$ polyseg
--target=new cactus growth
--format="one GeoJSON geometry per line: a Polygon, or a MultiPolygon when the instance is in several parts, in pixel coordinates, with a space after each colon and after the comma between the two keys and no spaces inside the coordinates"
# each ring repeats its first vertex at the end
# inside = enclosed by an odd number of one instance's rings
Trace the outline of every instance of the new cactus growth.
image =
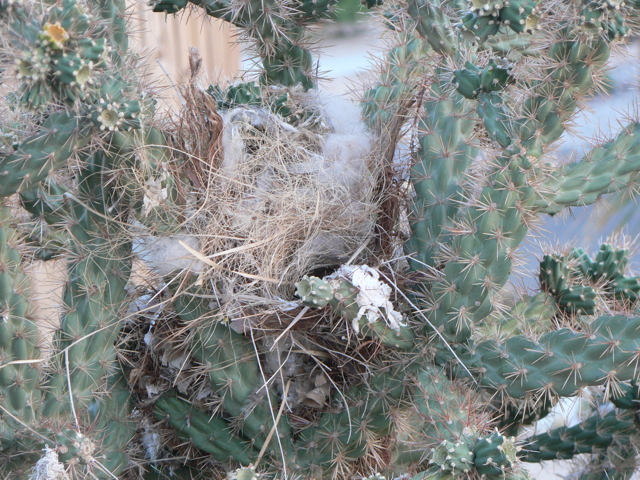
{"type": "Polygon", "coordinates": [[[256,71],[228,84],[199,85],[197,53],[192,52],[190,84],[179,86],[185,104],[178,113],[156,111],[154,93],[145,86],[136,53],[129,49],[124,0],[0,1],[0,78],[4,83],[0,111],[0,476],[29,480],[199,478],[254,480],[263,478],[452,480],[456,478],[529,480],[523,463],[593,455],[578,477],[628,479],[635,469],[640,348],[639,279],[630,269],[629,249],[612,241],[591,256],[582,249],[548,252],[540,260],[539,291],[505,301],[504,288],[514,272],[518,248],[539,216],[592,204],[605,195],[634,185],[640,173],[639,121],[635,118],[613,138],[593,148],[576,162],[555,167],[550,154],[588,98],[601,88],[609,56],[639,30],[638,0],[416,0],[363,2],[383,19],[392,41],[375,78],[361,95],[360,114],[349,103],[334,105],[316,90],[318,66],[312,58],[309,28],[336,8],[333,1],[150,0],[152,10],[172,15],[191,8],[234,24],[258,59],[256,71]],[[65,261],[67,273],[57,331],[41,353],[28,273],[36,261],[65,261]],[[582,395],[597,399],[602,408],[581,423],[524,438],[523,429],[545,416],[561,398],[582,395]],[[403,154],[410,156],[410,168],[400,169],[403,154]]]}

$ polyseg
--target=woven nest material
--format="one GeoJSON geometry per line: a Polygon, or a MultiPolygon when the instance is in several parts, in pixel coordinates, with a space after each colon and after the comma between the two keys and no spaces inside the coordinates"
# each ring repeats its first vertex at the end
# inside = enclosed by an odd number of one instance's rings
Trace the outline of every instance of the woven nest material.
{"type": "Polygon", "coordinates": [[[187,174],[194,188],[185,194],[187,210],[183,233],[148,243],[144,259],[163,275],[181,268],[200,274],[202,281],[212,286],[225,316],[230,319],[237,319],[256,309],[278,306],[292,308],[294,285],[303,275],[322,269],[334,268],[348,261],[356,252],[365,253],[372,236],[379,205],[375,187],[380,161],[372,141],[360,119],[358,106],[346,100],[321,101],[317,95],[298,93],[300,101],[309,103],[315,112],[313,120],[294,126],[266,108],[243,106],[231,109],[219,115],[209,95],[192,84],[182,91],[186,102],[178,120],[174,147],[188,156],[187,174]]]}

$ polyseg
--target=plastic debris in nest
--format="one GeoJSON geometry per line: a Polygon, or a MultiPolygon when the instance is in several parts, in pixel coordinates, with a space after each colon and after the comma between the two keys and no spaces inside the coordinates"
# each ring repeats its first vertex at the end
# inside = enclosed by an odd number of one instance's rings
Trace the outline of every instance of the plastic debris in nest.
{"type": "Polygon", "coordinates": [[[352,326],[356,333],[360,331],[359,321],[365,315],[369,323],[374,323],[382,319],[392,329],[397,332],[406,325],[402,314],[396,311],[390,299],[392,291],[391,287],[380,280],[379,273],[374,269],[366,265],[355,266],[351,265],[343,265],[332,274],[324,278],[332,288],[334,297],[339,301],[341,283],[340,279],[348,279],[357,290],[356,303],[360,307],[357,316],[352,321],[352,326]]]}
{"type": "Polygon", "coordinates": [[[69,476],[66,472],[64,465],[59,461],[57,451],[46,446],[43,452],[45,452],[44,456],[39,459],[33,468],[29,480],[69,480],[69,476]]]}

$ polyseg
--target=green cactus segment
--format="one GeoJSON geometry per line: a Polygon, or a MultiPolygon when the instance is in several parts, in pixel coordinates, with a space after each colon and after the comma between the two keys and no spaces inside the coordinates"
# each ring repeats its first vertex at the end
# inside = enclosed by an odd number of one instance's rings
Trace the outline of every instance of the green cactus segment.
{"type": "Polygon", "coordinates": [[[262,93],[259,85],[254,82],[249,83],[243,83],[231,86],[224,91],[216,85],[211,85],[207,90],[216,100],[219,109],[224,110],[243,105],[256,106],[261,106],[263,103],[262,93]]]}
{"type": "MultiPolygon", "coordinates": [[[[440,277],[430,285],[430,289],[425,288],[417,294],[416,303],[426,309],[430,324],[442,334],[449,342],[461,343],[470,337],[472,327],[492,312],[491,295],[506,283],[510,275],[512,263],[509,251],[519,245],[527,231],[520,206],[527,201],[524,177],[508,171],[498,175],[492,186],[484,188],[478,199],[479,206],[459,211],[452,228],[463,229],[464,233],[440,241],[446,245],[449,258],[441,268],[440,277]],[[521,194],[512,189],[514,180],[524,188],[521,194]]],[[[419,239],[426,235],[414,229],[414,235],[419,239]]]]}
{"type": "Polygon", "coordinates": [[[360,319],[359,311],[360,307],[357,302],[358,289],[347,279],[343,278],[339,278],[330,280],[333,296],[330,302],[332,308],[339,316],[344,317],[352,321],[360,319]]]}
{"type": "Polygon", "coordinates": [[[554,215],[566,207],[591,205],[602,195],[615,192],[631,183],[637,178],[640,171],[640,124],[632,123],[623,129],[616,139],[592,150],[580,161],[569,165],[558,170],[551,179],[546,182],[544,191],[540,193],[535,205],[539,211],[554,215]]]}
{"type": "Polygon", "coordinates": [[[303,47],[288,43],[283,43],[276,46],[272,55],[266,56],[263,61],[263,73],[260,78],[262,84],[267,85],[281,85],[287,87],[293,87],[300,84],[305,91],[315,87],[315,83],[313,79],[313,61],[311,53],[303,47]]]}
{"type": "Polygon", "coordinates": [[[64,198],[68,193],[68,189],[50,180],[43,182],[36,188],[24,191],[20,193],[21,206],[31,214],[35,224],[26,240],[35,250],[34,254],[37,259],[47,261],[60,256],[66,252],[68,239],[64,230],[65,221],[69,216],[70,209],[68,205],[68,198],[64,198]]]}
{"type": "Polygon", "coordinates": [[[566,258],[555,255],[545,255],[540,264],[540,280],[541,288],[554,296],[559,308],[563,311],[568,313],[580,315],[582,314],[591,315],[595,312],[596,302],[596,293],[591,286],[585,285],[570,285],[570,275],[568,263],[566,258]]]}
{"type": "Polygon", "coordinates": [[[102,131],[106,131],[111,132],[121,130],[130,131],[140,127],[141,105],[136,101],[126,101],[123,97],[121,91],[113,92],[113,85],[117,86],[121,83],[113,81],[113,84],[105,83],[101,91],[104,95],[93,109],[91,117],[98,128],[102,131]]]}
{"type": "MultiPolygon", "coordinates": [[[[316,277],[305,276],[301,281],[296,283],[296,295],[303,300],[303,305],[313,308],[323,308],[329,305],[334,314],[347,320],[351,325],[354,331],[375,339],[379,340],[383,345],[399,349],[409,349],[414,346],[415,334],[410,327],[401,323],[396,320],[397,312],[393,312],[394,317],[390,319],[390,312],[384,307],[377,307],[378,318],[372,322],[365,313],[361,311],[362,306],[358,302],[361,291],[346,278],[329,276],[322,280],[316,277]]],[[[383,288],[385,284],[380,283],[378,287],[383,288]]],[[[367,294],[364,292],[365,299],[367,294]]]]}
{"type": "Polygon", "coordinates": [[[31,15],[13,23],[9,30],[11,36],[21,40],[23,53],[16,61],[18,78],[22,83],[18,97],[24,107],[34,109],[44,109],[53,101],[60,101],[70,106],[78,99],[86,99],[89,85],[95,81],[96,70],[105,66],[104,55],[107,50],[105,38],[99,38],[92,26],[94,19],[85,9],[74,0],[65,0],[60,4],[51,6],[39,22],[34,21],[31,15]]]}
{"type": "Polygon", "coordinates": [[[456,50],[456,41],[450,19],[441,7],[441,2],[438,0],[410,0],[408,4],[407,12],[416,24],[416,29],[421,36],[428,42],[434,51],[444,55],[453,55],[456,50]]]}
{"type": "Polygon", "coordinates": [[[94,398],[94,390],[100,387],[102,379],[113,367],[116,354],[114,343],[121,327],[121,315],[127,296],[125,288],[130,274],[131,262],[130,245],[125,243],[114,247],[108,236],[113,227],[109,221],[105,227],[105,219],[119,211],[109,213],[113,185],[109,186],[104,177],[111,168],[111,159],[102,152],[97,152],[87,158],[79,179],[77,196],[71,204],[67,227],[72,239],[69,246],[71,253],[68,269],[70,279],[63,297],[65,311],[56,340],[58,348],[68,348],[68,353],[57,360],[59,372],[54,375],[45,402],[43,414],[49,417],[72,413],[68,394],[71,388],[76,409],[88,404],[94,398]],[[67,367],[70,372],[71,385],[67,385],[66,378],[67,367]]]}
{"type": "Polygon", "coordinates": [[[618,396],[611,398],[611,402],[615,405],[616,408],[623,409],[638,409],[640,406],[640,392],[638,383],[634,381],[629,385],[626,384],[620,385],[618,396]]]}
{"type": "MultiPolygon", "coordinates": [[[[126,449],[135,432],[136,426],[129,416],[132,406],[131,397],[121,372],[108,379],[105,395],[96,396],[87,407],[77,411],[78,424],[72,419],[63,420],[59,419],[45,420],[47,427],[43,428],[38,425],[31,429],[22,429],[19,441],[24,452],[39,452],[47,448],[55,448],[58,452],[58,459],[67,469],[71,467],[80,475],[103,480],[119,475],[129,465],[129,458],[126,453],[126,449]]],[[[31,469],[43,455],[36,453],[32,453],[18,462],[9,462],[8,468],[9,478],[19,479],[30,478],[31,469]]]]}
{"type": "Polygon", "coordinates": [[[126,382],[122,373],[118,373],[109,379],[108,384],[107,395],[97,396],[89,406],[90,417],[91,423],[87,435],[95,446],[92,456],[94,460],[89,462],[89,466],[97,477],[101,479],[108,479],[118,475],[129,465],[129,457],[127,453],[127,448],[135,433],[136,425],[130,416],[133,407],[131,395],[126,386],[126,382]],[[92,464],[96,461],[100,463],[99,468],[92,464]]]}
{"type": "Polygon", "coordinates": [[[475,41],[479,43],[484,43],[490,38],[495,36],[500,31],[500,24],[499,19],[493,16],[482,16],[470,11],[469,13],[462,17],[462,30],[463,36],[471,41],[475,41]]]}
{"type": "MultiPolygon", "coordinates": [[[[467,351],[458,354],[463,364],[473,372],[477,372],[479,384],[490,392],[503,392],[511,397],[524,399],[537,395],[541,398],[560,396],[568,397],[578,394],[582,388],[589,386],[604,385],[613,390],[619,382],[627,382],[638,378],[634,360],[639,355],[638,344],[640,340],[640,318],[631,318],[620,316],[603,316],[594,321],[587,332],[575,332],[568,329],[561,329],[546,333],[537,340],[515,335],[502,343],[493,340],[470,346],[467,351]]],[[[449,356],[443,350],[439,358],[443,361],[449,356]]],[[[465,373],[458,368],[460,374],[465,373]]]]}
{"type": "Polygon", "coordinates": [[[75,418],[42,419],[28,428],[22,428],[10,452],[21,460],[14,460],[10,455],[8,465],[0,465],[0,473],[8,473],[7,479],[23,479],[30,478],[31,470],[42,456],[41,452],[47,448],[54,448],[58,453],[58,459],[66,469],[73,468],[81,478],[89,477],[104,480],[119,474],[130,464],[126,449],[134,434],[136,426],[129,416],[132,408],[131,396],[121,373],[117,373],[108,379],[104,395],[97,396],[85,408],[77,410],[75,418]],[[16,455],[18,445],[24,454],[16,455]]]}
{"type": "Polygon", "coordinates": [[[0,203],[0,408],[0,447],[6,448],[11,442],[15,430],[23,427],[13,417],[27,424],[31,424],[35,419],[41,407],[41,392],[38,387],[39,375],[37,364],[39,357],[39,350],[36,346],[38,335],[37,328],[31,317],[31,308],[29,298],[29,279],[21,270],[21,255],[17,248],[20,240],[16,230],[11,226],[12,218],[11,211],[0,203]]]}
{"type": "Polygon", "coordinates": [[[497,323],[501,332],[510,336],[530,332],[537,334],[541,334],[552,329],[552,321],[554,317],[558,312],[558,308],[554,297],[546,292],[542,292],[532,297],[525,297],[521,300],[502,318],[497,323]]]}
{"type": "Polygon", "coordinates": [[[295,124],[308,119],[313,115],[312,109],[301,108],[293,103],[289,91],[279,92],[277,88],[271,91],[267,88],[264,92],[258,83],[255,82],[235,84],[223,90],[217,85],[212,84],[206,90],[216,101],[218,109],[223,111],[243,106],[263,107],[267,107],[274,113],[279,115],[290,123],[295,124]]]}
{"type": "Polygon", "coordinates": [[[591,457],[586,465],[583,465],[581,471],[575,474],[575,478],[579,480],[631,480],[634,476],[637,467],[636,452],[633,440],[631,443],[621,446],[617,445],[609,448],[604,452],[599,452],[591,457]]]}
{"type": "Polygon", "coordinates": [[[576,285],[576,286],[569,287],[559,293],[556,298],[559,308],[563,311],[575,315],[591,315],[595,313],[596,301],[596,293],[591,286],[576,285]]]}
{"type": "Polygon", "coordinates": [[[465,387],[458,382],[452,380],[439,369],[425,368],[417,374],[417,388],[413,398],[416,408],[416,418],[411,420],[413,431],[399,435],[393,459],[394,465],[407,465],[425,462],[425,451],[430,451],[428,458],[430,464],[434,464],[439,471],[449,473],[455,478],[476,471],[479,475],[494,478],[502,478],[506,473],[510,473],[516,465],[518,447],[515,446],[513,438],[508,438],[498,433],[483,436],[478,428],[480,416],[484,414],[473,404],[477,400],[472,393],[462,394],[465,387]],[[428,445],[436,445],[429,449],[428,445]]]}
{"type": "MultiPolygon", "coordinates": [[[[437,471],[451,471],[451,465],[441,468],[446,462],[434,457],[435,452],[442,443],[460,445],[460,449],[464,449],[464,445],[472,446],[476,439],[466,434],[474,428],[473,417],[470,413],[470,408],[473,404],[469,397],[461,394],[460,386],[451,380],[442,369],[431,368],[423,366],[416,376],[416,388],[413,395],[413,401],[415,405],[415,412],[410,419],[411,429],[405,432],[399,432],[392,459],[393,465],[406,466],[422,463],[427,460],[438,464],[437,471]]],[[[473,455],[465,456],[466,462],[456,462],[457,467],[464,469],[467,464],[473,469],[473,455]]]]}
{"type": "Polygon", "coordinates": [[[543,259],[540,263],[540,282],[542,290],[549,292],[554,295],[557,295],[561,292],[566,289],[569,281],[569,269],[566,261],[561,257],[550,255],[545,255],[543,259]]]}
{"type": "Polygon", "coordinates": [[[590,417],[578,424],[571,427],[560,427],[545,433],[536,435],[528,439],[527,444],[519,456],[522,461],[533,463],[549,460],[564,459],[572,459],[576,454],[605,452],[611,446],[628,444],[633,436],[637,434],[637,428],[634,422],[634,416],[632,411],[626,410],[616,411],[614,410],[603,416],[597,414],[590,417]]]}
{"type": "Polygon", "coordinates": [[[547,73],[552,81],[534,83],[532,95],[524,101],[523,118],[515,121],[513,127],[518,134],[513,140],[519,138],[528,155],[541,156],[543,146],[553,143],[561,137],[565,129],[564,124],[573,114],[577,107],[576,98],[589,92],[594,86],[592,74],[603,67],[609,56],[609,46],[602,38],[590,40],[575,40],[558,42],[549,49],[548,54],[553,60],[565,64],[562,68],[549,69],[547,73]]]}
{"type": "Polygon", "coordinates": [[[380,83],[365,92],[361,104],[364,120],[373,131],[381,131],[388,127],[398,109],[412,93],[411,79],[422,72],[424,68],[423,59],[427,57],[431,49],[427,41],[413,36],[402,40],[401,44],[390,50],[387,55],[388,64],[380,79],[380,83]]]}
{"type": "Polygon", "coordinates": [[[611,41],[622,39],[628,35],[631,28],[624,16],[620,11],[620,3],[614,8],[609,2],[599,1],[583,1],[584,5],[580,13],[582,21],[580,25],[580,29],[584,34],[592,36],[601,35],[605,36],[611,41]]]}
{"type": "Polygon", "coordinates": [[[38,133],[21,142],[16,152],[0,158],[0,197],[7,197],[19,191],[26,191],[36,186],[52,172],[61,168],[75,151],[87,145],[91,137],[92,129],[90,123],[69,110],[51,115],[45,120],[38,133]]]}
{"type": "Polygon", "coordinates": [[[516,436],[521,433],[522,427],[535,424],[535,423],[550,414],[553,406],[551,402],[545,402],[539,405],[532,405],[524,401],[518,401],[514,399],[509,399],[514,402],[503,407],[497,427],[504,435],[512,436],[516,436]]]}
{"type": "Polygon", "coordinates": [[[609,244],[602,244],[593,261],[582,249],[572,249],[572,256],[579,260],[582,273],[594,281],[598,281],[601,279],[612,279],[623,274],[629,263],[629,249],[623,248],[615,248],[609,244]]]}
{"type": "MultiPolygon", "coordinates": [[[[212,384],[220,396],[224,396],[224,410],[234,417],[242,431],[257,447],[261,448],[274,425],[273,416],[278,410],[278,397],[272,389],[267,393],[258,391],[263,383],[260,375],[256,356],[250,341],[243,336],[220,324],[207,331],[199,332],[195,347],[195,354],[210,370],[209,376],[212,384]]],[[[287,451],[291,451],[290,445],[285,445],[289,441],[289,428],[286,419],[281,419],[277,427],[278,434],[287,451]]],[[[274,440],[267,451],[277,456],[278,442],[274,440]]]]}
{"type": "Polygon", "coordinates": [[[303,305],[314,308],[322,308],[328,305],[333,298],[333,294],[331,286],[329,283],[316,277],[310,277],[305,275],[301,281],[295,284],[297,296],[302,299],[303,305]]]}
{"type": "Polygon", "coordinates": [[[121,156],[129,156],[134,159],[137,153],[143,145],[145,164],[143,174],[146,180],[141,190],[135,178],[126,178],[123,185],[136,211],[136,218],[141,224],[155,232],[174,233],[180,229],[181,219],[179,185],[180,179],[167,168],[169,156],[166,136],[156,128],[148,128],[143,131],[127,132],[119,132],[114,135],[114,146],[117,154],[121,156]]]}
{"type": "Polygon", "coordinates": [[[127,169],[123,172],[120,184],[123,193],[120,202],[127,200],[135,211],[135,217],[138,222],[156,232],[170,233],[178,231],[181,221],[179,209],[179,179],[167,168],[169,157],[166,135],[154,127],[130,131],[114,131],[111,137],[111,153],[129,164],[135,161],[139,170],[127,169]],[[140,175],[145,179],[144,183],[140,185],[140,175]]]}
{"type": "Polygon", "coordinates": [[[640,292],[640,277],[625,276],[625,271],[629,262],[628,249],[615,248],[608,244],[602,244],[594,260],[582,249],[574,248],[567,257],[553,256],[546,255],[541,264],[540,278],[542,287],[557,296],[560,302],[566,302],[568,297],[567,292],[573,292],[573,298],[577,297],[577,293],[582,292],[582,299],[576,300],[582,304],[575,304],[578,311],[592,315],[595,305],[595,293],[590,285],[569,288],[567,284],[570,276],[581,279],[598,288],[605,297],[616,300],[634,302],[638,300],[640,292]],[[590,308],[584,308],[585,299],[589,302],[590,308]],[[571,264],[577,264],[571,268],[571,264]]]}
{"type": "MultiPolygon", "coordinates": [[[[502,123],[501,138],[511,138],[509,142],[501,143],[507,150],[504,155],[512,156],[516,153],[515,140],[519,139],[528,156],[541,157],[543,147],[558,140],[565,130],[563,122],[567,121],[577,108],[576,97],[586,94],[594,85],[592,77],[593,72],[602,68],[607,60],[610,52],[608,44],[600,37],[593,39],[587,39],[564,41],[552,45],[547,54],[555,61],[563,63],[564,67],[549,69],[547,73],[551,81],[547,82],[535,82],[531,85],[533,94],[523,102],[523,118],[510,122],[502,123]]],[[[496,125],[491,128],[500,128],[496,125]]],[[[508,120],[509,116],[503,116],[508,120]]]]}
{"type": "MultiPolygon", "coordinates": [[[[192,344],[195,357],[207,367],[211,384],[223,401],[224,410],[233,417],[238,429],[258,448],[262,448],[274,425],[275,412],[278,412],[278,397],[270,387],[267,393],[263,387],[264,383],[259,370],[258,359],[251,340],[232,330],[229,326],[217,322],[207,326],[199,327],[195,334],[192,344]]],[[[188,322],[205,317],[211,313],[207,303],[199,299],[181,295],[174,301],[174,308],[183,321],[188,322]]],[[[290,428],[284,416],[277,425],[277,431],[280,437],[280,444],[288,455],[293,449],[290,443],[290,428]]],[[[274,439],[269,446],[268,452],[278,456],[278,442],[274,439]]]]}
{"type": "Polygon", "coordinates": [[[335,395],[334,404],[340,406],[338,411],[324,413],[315,424],[301,432],[301,437],[296,443],[296,464],[298,468],[305,469],[312,467],[331,469],[331,465],[341,458],[359,459],[367,454],[372,440],[382,438],[391,432],[392,424],[387,417],[394,408],[398,408],[401,403],[405,389],[404,374],[400,369],[394,368],[386,371],[379,371],[364,384],[351,387],[345,394],[347,407],[343,409],[345,400],[339,395],[335,395]]]}
{"type": "Polygon", "coordinates": [[[476,471],[482,476],[502,478],[506,471],[512,469],[516,464],[518,459],[517,454],[519,449],[514,442],[515,438],[508,438],[498,432],[492,435],[478,440],[474,446],[473,450],[475,455],[474,464],[476,471]]]}
{"type": "Polygon", "coordinates": [[[482,120],[487,134],[491,140],[499,143],[501,147],[506,147],[510,145],[512,140],[505,126],[508,120],[508,114],[503,103],[502,96],[498,93],[486,93],[478,96],[478,104],[476,108],[478,115],[482,120]]]}
{"type": "Polygon", "coordinates": [[[454,443],[450,441],[445,440],[432,451],[430,462],[440,467],[441,470],[451,472],[452,475],[457,476],[468,473],[474,468],[474,459],[475,455],[472,449],[464,442],[458,442],[454,443]]]}
{"type": "Polygon", "coordinates": [[[68,217],[71,210],[68,201],[68,196],[69,190],[65,187],[51,180],[40,183],[37,187],[24,191],[20,193],[21,206],[30,213],[35,218],[42,222],[58,226],[62,225],[68,217]]]}
{"type": "Polygon", "coordinates": [[[411,349],[414,345],[415,334],[412,329],[395,320],[389,320],[390,312],[381,306],[378,311],[381,317],[372,322],[368,319],[367,315],[360,312],[362,306],[357,302],[361,291],[347,279],[340,277],[329,281],[334,296],[329,302],[334,313],[350,321],[355,331],[379,340],[383,345],[400,349],[411,349]]]}
{"type": "Polygon", "coordinates": [[[510,0],[500,11],[500,17],[501,23],[517,33],[532,32],[540,27],[540,22],[541,18],[540,13],[536,7],[538,0],[510,0]]]}
{"type": "Polygon", "coordinates": [[[174,427],[181,438],[188,441],[201,450],[211,454],[216,461],[227,463],[231,459],[243,465],[249,465],[255,461],[258,452],[252,448],[249,442],[232,434],[232,428],[227,421],[204,412],[186,402],[175,397],[159,398],[156,403],[154,412],[157,418],[166,419],[174,427]]]}
{"type": "Polygon", "coordinates": [[[232,472],[229,472],[228,476],[228,480],[258,480],[259,475],[255,470],[253,466],[243,467],[236,470],[232,472]]]}
{"type": "Polygon", "coordinates": [[[640,277],[631,277],[625,275],[625,271],[629,263],[629,250],[625,248],[615,248],[608,244],[602,244],[593,261],[582,249],[573,249],[570,256],[579,262],[580,274],[585,277],[589,282],[600,284],[606,293],[617,300],[635,302],[640,298],[640,277]]]}
{"type": "Polygon", "coordinates": [[[475,99],[482,93],[489,93],[503,90],[508,84],[513,83],[514,79],[510,72],[510,65],[504,61],[498,63],[492,58],[488,65],[481,69],[477,67],[470,62],[466,62],[464,69],[454,71],[454,75],[455,79],[454,84],[460,94],[469,99],[475,99]]]}
{"type": "Polygon", "coordinates": [[[462,35],[471,41],[475,41],[481,44],[497,35],[503,25],[517,33],[532,32],[539,28],[540,14],[536,7],[537,0],[512,0],[508,1],[472,0],[469,4],[469,12],[462,17],[461,28],[462,35]]]}
{"type": "MultiPolygon", "coordinates": [[[[536,194],[531,182],[540,172],[533,166],[543,154],[545,145],[557,141],[564,131],[564,123],[577,108],[576,96],[586,94],[593,85],[591,71],[602,68],[609,55],[609,47],[601,38],[585,43],[576,40],[556,43],[550,47],[549,54],[554,60],[566,62],[566,66],[549,71],[551,81],[538,83],[533,86],[533,95],[525,100],[523,112],[536,113],[502,125],[510,142],[496,162],[500,165],[490,173],[485,186],[474,200],[474,205],[460,210],[452,223],[452,230],[460,233],[440,240],[439,252],[443,258],[439,277],[421,292],[422,298],[415,301],[427,311],[428,321],[451,343],[467,341],[474,326],[492,312],[492,295],[505,285],[509,277],[512,264],[510,253],[523,241],[528,229],[527,212],[532,207],[536,194]]],[[[409,252],[423,253],[415,245],[430,238],[429,230],[417,231],[414,227],[412,240],[407,244],[409,252]]],[[[415,201],[422,201],[419,192],[415,201]]],[[[567,303],[576,299],[566,298],[567,303]]]]}
{"type": "MultiPolygon", "coordinates": [[[[304,26],[326,16],[335,6],[335,0],[315,1],[304,0],[284,6],[272,0],[265,2],[249,2],[239,7],[227,0],[216,1],[204,0],[190,0],[190,2],[203,8],[208,15],[228,21],[240,29],[257,43],[257,50],[263,62],[263,72],[261,76],[261,82],[266,85],[278,85],[289,87],[300,85],[305,90],[315,87],[313,62],[311,54],[304,46],[304,26]]],[[[189,4],[183,0],[155,0],[151,2],[155,12],[177,13],[189,4]]]]}
{"type": "MultiPolygon", "coordinates": [[[[419,149],[417,153],[417,162],[413,167],[411,173],[416,196],[412,205],[411,219],[412,237],[405,245],[406,252],[415,252],[415,257],[410,258],[410,265],[415,270],[422,270],[432,267],[438,267],[438,246],[444,239],[450,237],[449,230],[459,210],[460,203],[463,199],[463,181],[467,170],[477,155],[478,149],[472,140],[474,128],[476,123],[471,116],[469,107],[462,97],[455,95],[451,97],[425,102],[425,113],[420,123],[419,149]]],[[[442,96],[442,86],[435,84],[432,88],[433,95],[437,98],[442,96]]]]}
{"type": "Polygon", "coordinates": [[[110,45],[114,48],[109,53],[111,60],[117,65],[121,65],[124,58],[128,50],[128,39],[126,23],[126,4],[124,0],[90,0],[90,2],[97,10],[101,18],[107,21],[107,25],[104,36],[109,39],[110,45]]]}
{"type": "Polygon", "coordinates": [[[482,70],[470,62],[466,62],[465,68],[454,72],[454,78],[453,82],[458,92],[466,98],[479,100],[475,109],[482,120],[489,138],[497,142],[503,147],[507,147],[513,141],[505,127],[508,121],[508,116],[500,92],[510,84],[514,82],[514,78],[511,74],[511,67],[506,60],[500,60],[498,64],[493,58],[482,70]]]}
{"type": "Polygon", "coordinates": [[[424,368],[417,374],[417,382],[418,388],[414,396],[414,400],[425,425],[422,429],[432,441],[449,440],[457,443],[464,439],[465,428],[469,426],[469,405],[465,403],[468,399],[460,395],[457,385],[440,369],[424,368]]]}
{"type": "Polygon", "coordinates": [[[371,338],[379,340],[382,345],[401,350],[409,350],[415,346],[416,335],[410,327],[402,325],[398,331],[391,328],[383,321],[379,321],[371,323],[366,320],[363,316],[359,322],[360,332],[364,335],[371,338]]]}
{"type": "Polygon", "coordinates": [[[501,0],[470,0],[468,3],[469,7],[469,11],[473,12],[481,16],[486,16],[491,15],[495,17],[499,16],[500,9],[504,7],[504,2],[501,0]]]}

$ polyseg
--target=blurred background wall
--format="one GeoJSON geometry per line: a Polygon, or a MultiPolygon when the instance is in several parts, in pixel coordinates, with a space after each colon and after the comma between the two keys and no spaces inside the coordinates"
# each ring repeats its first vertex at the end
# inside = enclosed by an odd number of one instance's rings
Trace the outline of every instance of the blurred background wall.
{"type": "Polygon", "coordinates": [[[145,0],[128,0],[128,12],[131,16],[131,24],[133,24],[132,47],[147,55],[148,74],[166,91],[165,96],[173,99],[175,93],[171,91],[171,85],[166,74],[177,84],[189,78],[189,47],[197,48],[203,60],[206,76],[210,79],[228,79],[238,74],[242,67],[242,47],[236,43],[235,30],[227,23],[200,13],[188,13],[177,15],[166,15],[159,13],[153,13],[145,0]]]}

